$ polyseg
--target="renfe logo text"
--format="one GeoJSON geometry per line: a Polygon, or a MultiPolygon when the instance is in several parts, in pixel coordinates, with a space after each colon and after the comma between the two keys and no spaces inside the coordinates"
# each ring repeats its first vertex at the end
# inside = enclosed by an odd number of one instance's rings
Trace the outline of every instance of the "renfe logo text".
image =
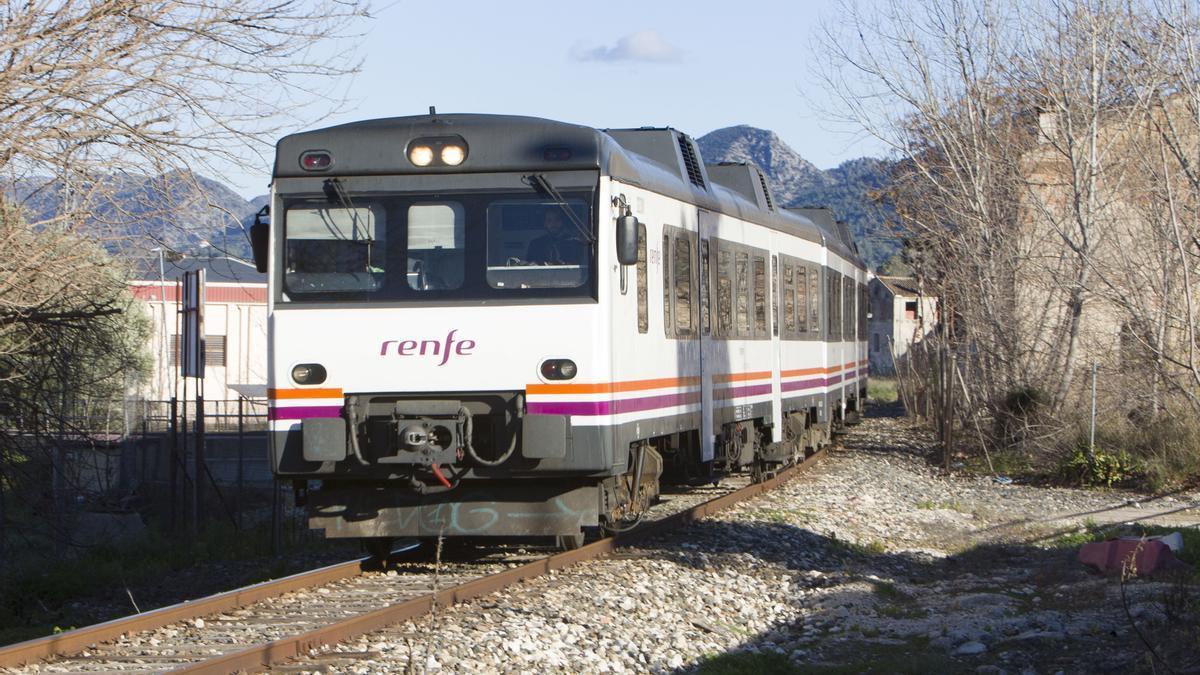
{"type": "Polygon", "coordinates": [[[397,356],[441,356],[439,367],[446,364],[453,353],[462,356],[469,356],[476,345],[475,340],[456,340],[454,336],[458,329],[451,329],[443,340],[389,340],[383,341],[379,352],[380,356],[386,356],[390,351],[397,356]]]}

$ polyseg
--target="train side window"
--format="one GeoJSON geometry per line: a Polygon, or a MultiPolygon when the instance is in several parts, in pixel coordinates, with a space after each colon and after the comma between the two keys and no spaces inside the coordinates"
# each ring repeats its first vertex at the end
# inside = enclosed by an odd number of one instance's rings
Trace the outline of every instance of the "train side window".
{"type": "Polygon", "coordinates": [[[710,308],[709,304],[711,267],[709,255],[709,241],[705,239],[700,242],[701,249],[700,266],[700,282],[699,294],[701,325],[701,330],[704,335],[710,334],[710,308]]]}
{"type": "Polygon", "coordinates": [[[662,246],[661,263],[663,274],[663,303],[664,333],[666,337],[673,337],[673,329],[671,317],[671,281],[670,248],[670,235],[664,234],[662,238],[662,246]]]}
{"type": "Polygon", "coordinates": [[[692,301],[692,270],[691,243],[689,238],[685,236],[676,236],[675,240],[673,261],[674,265],[675,296],[674,317],[677,336],[683,337],[692,335],[694,330],[693,326],[692,301]]]}
{"type": "Polygon", "coordinates": [[[754,286],[754,312],[755,336],[765,336],[767,332],[766,281],[766,260],[761,257],[753,257],[754,286]]]}
{"type": "Polygon", "coordinates": [[[843,336],[845,341],[851,341],[855,339],[856,325],[856,314],[855,310],[856,292],[854,281],[850,276],[842,276],[843,300],[843,336]]]}
{"type": "Polygon", "coordinates": [[[771,259],[771,302],[769,304],[772,308],[772,332],[774,336],[779,336],[779,312],[777,304],[777,300],[779,297],[778,283],[779,279],[779,272],[778,257],[772,254],[771,259]]]}
{"type": "Polygon", "coordinates": [[[829,304],[833,306],[830,307],[829,336],[837,341],[841,341],[841,275],[830,269],[829,274],[829,279],[832,284],[832,291],[829,292],[829,304]]]}
{"type": "Polygon", "coordinates": [[[644,223],[638,223],[637,281],[637,320],[638,332],[643,334],[648,333],[648,276],[646,230],[644,223]]]}
{"type": "Polygon", "coordinates": [[[865,337],[869,331],[869,296],[866,284],[859,284],[859,306],[858,310],[859,324],[859,332],[860,336],[865,337]]]}
{"type": "Polygon", "coordinates": [[[808,308],[807,300],[808,294],[808,280],[807,268],[803,266],[798,266],[796,272],[797,276],[796,287],[796,300],[795,315],[796,332],[800,334],[807,334],[809,331],[808,308]]]}
{"type": "Polygon", "coordinates": [[[809,313],[808,330],[812,333],[819,337],[821,322],[820,310],[821,308],[821,300],[819,274],[819,268],[813,267],[807,268],[808,284],[808,301],[809,313]]]}
{"type": "Polygon", "coordinates": [[[750,329],[749,296],[750,291],[749,282],[749,268],[748,253],[736,253],[735,261],[736,291],[735,307],[736,311],[736,332],[739,337],[747,337],[751,336],[750,329]]]}
{"type": "Polygon", "coordinates": [[[718,248],[718,332],[721,337],[727,338],[733,335],[733,309],[732,304],[733,288],[732,265],[730,252],[722,248],[718,248]]]}
{"type": "Polygon", "coordinates": [[[797,332],[796,318],[796,299],[795,270],[792,265],[785,263],[783,266],[783,294],[784,306],[783,310],[784,320],[784,332],[785,336],[790,336],[797,332]]]}

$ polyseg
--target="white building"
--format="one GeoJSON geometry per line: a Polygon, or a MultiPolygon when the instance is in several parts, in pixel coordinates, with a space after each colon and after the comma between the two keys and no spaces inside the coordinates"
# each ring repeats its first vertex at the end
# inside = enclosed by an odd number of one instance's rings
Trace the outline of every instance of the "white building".
{"type": "Polygon", "coordinates": [[[920,341],[935,328],[937,320],[937,298],[922,295],[915,279],[910,277],[874,276],[868,283],[871,317],[869,323],[869,338],[868,351],[870,374],[881,376],[894,376],[896,371],[893,358],[902,360],[912,344],[920,341]]]}
{"type": "MultiPolygon", "coordinates": [[[[182,380],[179,376],[180,317],[179,312],[180,280],[184,272],[205,268],[207,277],[204,314],[205,356],[204,394],[207,401],[234,401],[241,395],[264,397],[267,368],[267,286],[265,277],[243,262],[224,257],[204,258],[187,257],[177,261],[163,260],[162,275],[159,274],[159,258],[155,257],[146,266],[145,278],[131,282],[131,290],[135,298],[144,302],[154,326],[151,349],[154,359],[152,374],[139,393],[142,400],[165,401],[174,396],[182,397],[182,380]]],[[[194,380],[188,383],[188,398],[194,398],[194,380]]]]}

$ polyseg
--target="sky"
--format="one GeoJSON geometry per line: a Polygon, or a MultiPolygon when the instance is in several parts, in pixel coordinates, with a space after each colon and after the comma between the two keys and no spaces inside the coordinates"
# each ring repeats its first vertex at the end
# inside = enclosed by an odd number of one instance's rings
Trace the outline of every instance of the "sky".
{"type": "MultiPolygon", "coordinates": [[[[364,119],[423,114],[433,105],[439,113],[467,112],[527,115],[597,127],[671,126],[696,138],[721,127],[744,124],[772,130],[804,157],[824,170],[854,157],[883,154],[882,145],[855,133],[828,114],[831,103],[814,75],[820,20],[833,17],[837,0],[694,0],[690,2],[610,0],[606,2],[443,0],[439,2],[399,0],[375,8],[375,18],[360,25],[365,34],[355,42],[362,71],[337,86],[347,99],[342,111],[306,128],[316,128],[364,119]]],[[[220,178],[246,197],[267,193],[269,165],[259,174],[233,172],[220,178]]]]}

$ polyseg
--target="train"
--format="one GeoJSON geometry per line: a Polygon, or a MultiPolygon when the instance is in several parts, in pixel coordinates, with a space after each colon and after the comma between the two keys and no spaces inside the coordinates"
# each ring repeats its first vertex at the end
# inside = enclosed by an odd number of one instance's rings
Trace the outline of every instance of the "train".
{"type": "Polygon", "coordinates": [[[332,538],[361,538],[369,550],[384,551],[394,538],[550,538],[563,549],[579,546],[588,532],[627,530],[658,498],[663,485],[713,483],[736,471],[760,479],[819,450],[840,427],[860,417],[867,393],[867,271],[848,228],[825,209],[788,209],[778,204],[761,169],[749,163],[703,163],[694,139],[673,128],[598,129],[539,118],[484,114],[438,114],[361,121],[288,135],[277,142],[269,203],[249,232],[257,266],[269,276],[268,362],[269,452],[274,473],[292,482],[314,528],[332,538]]]}

